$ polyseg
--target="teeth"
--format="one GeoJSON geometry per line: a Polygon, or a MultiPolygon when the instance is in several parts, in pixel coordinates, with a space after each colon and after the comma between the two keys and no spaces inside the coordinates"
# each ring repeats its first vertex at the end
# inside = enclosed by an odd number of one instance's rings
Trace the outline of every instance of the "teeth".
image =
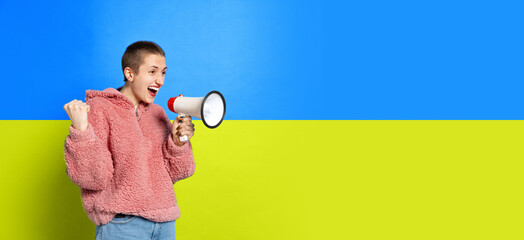
{"type": "Polygon", "coordinates": [[[156,92],[160,89],[156,87],[149,87],[147,88],[156,92]]]}

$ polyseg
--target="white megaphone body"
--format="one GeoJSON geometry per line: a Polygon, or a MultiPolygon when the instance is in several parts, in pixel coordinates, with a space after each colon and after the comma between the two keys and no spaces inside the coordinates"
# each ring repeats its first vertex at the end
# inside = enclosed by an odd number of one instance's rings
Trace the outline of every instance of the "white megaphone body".
{"type": "MultiPolygon", "coordinates": [[[[226,109],[226,105],[225,100],[223,96],[220,92],[216,91],[211,91],[204,97],[186,97],[182,96],[176,97],[169,99],[168,104],[168,108],[172,111],[181,115],[187,115],[201,119],[206,127],[211,128],[215,128],[219,126],[222,122],[224,118],[226,109]]],[[[180,141],[183,142],[189,141],[188,140],[187,136],[180,136],[180,141]]]]}

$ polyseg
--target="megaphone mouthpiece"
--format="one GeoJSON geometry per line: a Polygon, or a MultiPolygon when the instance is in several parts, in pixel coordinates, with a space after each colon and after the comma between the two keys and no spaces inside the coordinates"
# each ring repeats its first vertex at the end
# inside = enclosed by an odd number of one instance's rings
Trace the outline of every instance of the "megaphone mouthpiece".
{"type": "Polygon", "coordinates": [[[177,97],[173,97],[169,99],[168,102],[168,107],[170,111],[177,113],[174,108],[174,103],[177,97]]]}

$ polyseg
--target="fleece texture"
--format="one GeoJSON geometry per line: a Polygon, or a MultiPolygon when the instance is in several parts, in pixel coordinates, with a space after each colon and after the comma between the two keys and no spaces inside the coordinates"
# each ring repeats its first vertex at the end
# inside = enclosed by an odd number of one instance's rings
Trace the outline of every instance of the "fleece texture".
{"type": "Polygon", "coordinates": [[[118,213],[140,216],[155,222],[161,222],[172,221],[180,217],[180,213],[173,188],[173,183],[190,176],[194,173],[195,167],[191,146],[189,142],[180,147],[176,146],[171,137],[171,129],[172,125],[163,109],[157,104],[140,103],[139,107],[135,110],[133,103],[116,89],[110,88],[101,91],[86,90],[86,103],[91,106],[88,114],[89,126],[85,131],[78,131],[71,126],[65,144],[65,159],[67,167],[67,173],[71,180],[81,188],[82,199],[84,208],[90,220],[97,225],[106,224],[118,213]]]}

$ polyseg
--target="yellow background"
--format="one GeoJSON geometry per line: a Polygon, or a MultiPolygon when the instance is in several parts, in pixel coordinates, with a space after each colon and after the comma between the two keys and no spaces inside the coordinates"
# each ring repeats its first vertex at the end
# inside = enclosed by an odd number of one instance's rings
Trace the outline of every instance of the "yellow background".
{"type": "MultiPolygon", "coordinates": [[[[200,121],[195,121],[197,128],[193,143],[197,169],[194,176],[174,185],[182,215],[177,222],[177,239],[442,239],[523,239],[523,145],[524,125],[522,121],[257,121],[236,121],[228,120],[216,129],[206,129],[200,121]]],[[[79,190],[66,176],[63,155],[63,146],[70,121],[32,121],[0,121],[1,143],[0,179],[1,185],[1,223],[0,239],[94,239],[94,226],[83,212],[79,190]]]]}

